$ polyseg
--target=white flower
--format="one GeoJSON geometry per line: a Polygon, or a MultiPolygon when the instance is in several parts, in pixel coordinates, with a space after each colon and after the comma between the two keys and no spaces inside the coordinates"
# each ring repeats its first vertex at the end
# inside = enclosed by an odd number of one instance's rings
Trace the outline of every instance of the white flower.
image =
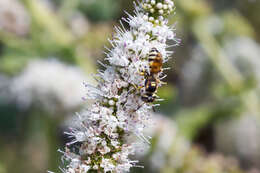
{"type": "Polygon", "coordinates": [[[84,141],[85,139],[86,141],[86,137],[87,137],[84,132],[79,131],[79,133],[78,131],[75,135],[75,139],[80,142],[84,141]]]}
{"type": "Polygon", "coordinates": [[[80,171],[84,173],[84,172],[88,172],[88,171],[91,167],[87,165],[83,164],[82,163],[80,171]]]}
{"type": "MultiPolygon", "coordinates": [[[[74,154],[74,157],[84,160],[87,158],[96,158],[88,160],[88,163],[84,162],[87,166],[87,170],[98,170],[98,172],[110,172],[119,173],[128,172],[132,166],[136,166],[137,161],[130,160],[129,155],[132,155],[138,147],[135,143],[126,141],[125,137],[129,135],[135,135],[144,142],[149,143],[148,139],[144,134],[144,130],[150,123],[150,112],[152,105],[145,102],[141,99],[141,95],[144,91],[145,77],[139,73],[143,71],[150,73],[150,67],[148,57],[151,49],[155,48],[162,54],[163,62],[169,60],[170,52],[166,51],[166,42],[168,39],[175,40],[175,36],[173,30],[166,26],[166,10],[163,10],[162,16],[154,15],[149,11],[152,7],[155,13],[159,13],[158,8],[163,8],[166,4],[168,9],[171,1],[164,1],[156,4],[156,1],[147,1],[136,7],[136,16],[129,15],[127,19],[123,19],[131,26],[129,30],[125,29],[122,24],[122,28],[116,27],[116,33],[110,41],[112,47],[109,51],[106,58],[108,65],[102,64],[105,69],[99,71],[96,77],[98,84],[96,87],[86,84],[87,92],[86,99],[90,99],[96,102],[86,110],[79,114],[79,124],[66,133],[73,139],[68,145],[67,152],[64,154],[66,158],[70,158],[72,154],[76,151],[68,148],[73,148],[73,145],[80,149],[78,153],[74,154]]],[[[65,169],[66,173],[75,168],[72,162],[65,169]]],[[[81,170],[82,166],[74,170],[76,171],[81,170]]]]}
{"type": "Polygon", "coordinates": [[[113,171],[115,167],[116,166],[112,164],[111,160],[107,159],[102,159],[101,165],[100,165],[103,169],[104,167],[104,172],[107,173],[105,172],[113,171]]]}

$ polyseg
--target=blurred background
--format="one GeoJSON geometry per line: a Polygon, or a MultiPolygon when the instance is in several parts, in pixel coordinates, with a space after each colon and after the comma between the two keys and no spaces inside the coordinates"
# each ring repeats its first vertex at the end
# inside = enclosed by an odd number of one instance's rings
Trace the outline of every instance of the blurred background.
{"type": "MultiPolygon", "coordinates": [[[[172,59],[165,65],[173,68],[167,72],[166,82],[169,84],[159,89],[158,94],[165,99],[156,110],[155,116],[157,123],[151,129],[147,129],[147,134],[153,136],[151,147],[142,152],[137,157],[145,168],[132,169],[132,173],[143,173],[147,172],[166,173],[260,173],[260,30],[260,0],[175,0],[176,8],[176,15],[170,16],[169,23],[176,26],[177,37],[182,40],[180,46],[172,48],[175,52],[172,59]]],[[[0,173],[16,173],[20,172],[35,173],[42,173],[48,170],[59,172],[61,154],[57,152],[58,147],[62,149],[68,139],[64,136],[63,131],[73,124],[73,115],[87,105],[81,98],[85,92],[83,82],[94,83],[91,76],[99,67],[97,60],[104,60],[104,46],[109,46],[107,39],[112,37],[113,31],[113,26],[118,24],[118,20],[125,15],[124,10],[132,13],[132,0],[0,0],[0,173]]]]}

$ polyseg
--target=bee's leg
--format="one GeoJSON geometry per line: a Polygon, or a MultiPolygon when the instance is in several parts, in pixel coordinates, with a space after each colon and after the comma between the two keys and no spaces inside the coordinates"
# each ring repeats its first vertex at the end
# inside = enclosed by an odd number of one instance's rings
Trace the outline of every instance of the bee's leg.
{"type": "Polygon", "coordinates": [[[142,90],[140,89],[144,87],[140,86],[139,87],[134,84],[132,84],[133,88],[132,86],[130,90],[128,90],[127,95],[127,97],[132,93],[135,91],[139,91],[142,90]]]}
{"type": "Polygon", "coordinates": [[[160,82],[162,85],[166,85],[168,83],[166,82],[160,81],[160,82]]]}
{"type": "Polygon", "coordinates": [[[155,101],[164,101],[164,99],[161,99],[158,95],[154,94],[153,96],[155,99],[155,101]]]}
{"type": "Polygon", "coordinates": [[[145,103],[146,102],[143,103],[139,106],[138,107],[136,110],[136,111],[140,109],[145,103]]]}
{"type": "Polygon", "coordinates": [[[133,113],[139,110],[145,103],[143,103],[140,105],[135,109],[131,111],[133,113]]]}
{"type": "Polygon", "coordinates": [[[154,105],[152,108],[154,113],[155,112],[156,112],[154,105]]]}
{"type": "Polygon", "coordinates": [[[146,73],[142,71],[139,71],[139,73],[141,76],[145,76],[146,73]]]}
{"type": "Polygon", "coordinates": [[[153,94],[153,97],[157,99],[161,98],[158,96],[159,95],[153,94]]]}
{"type": "Polygon", "coordinates": [[[142,87],[143,89],[143,86],[138,86],[134,84],[132,84],[135,89],[139,91],[142,87]]]}
{"type": "Polygon", "coordinates": [[[157,79],[159,78],[155,79],[158,81],[156,82],[162,85],[166,85],[168,83],[166,82],[160,81],[166,77],[166,74],[164,77],[157,79]]]}
{"type": "Polygon", "coordinates": [[[160,98],[156,99],[155,101],[160,102],[160,101],[164,101],[164,99],[158,99],[160,98]]]}
{"type": "Polygon", "coordinates": [[[152,106],[153,112],[157,112],[156,111],[155,107],[157,107],[161,105],[159,104],[153,104],[152,106]]]}
{"type": "Polygon", "coordinates": [[[168,76],[166,75],[164,75],[161,77],[159,77],[161,81],[162,80],[164,79],[168,76]]]}
{"type": "Polygon", "coordinates": [[[145,76],[147,73],[144,68],[140,71],[138,68],[138,71],[141,76],[145,76]]]}
{"type": "Polygon", "coordinates": [[[172,68],[170,67],[165,67],[167,68],[163,68],[162,71],[169,70],[172,68]]]}
{"type": "Polygon", "coordinates": [[[136,91],[137,89],[138,91],[138,86],[137,86],[134,84],[132,84],[136,91]]]}

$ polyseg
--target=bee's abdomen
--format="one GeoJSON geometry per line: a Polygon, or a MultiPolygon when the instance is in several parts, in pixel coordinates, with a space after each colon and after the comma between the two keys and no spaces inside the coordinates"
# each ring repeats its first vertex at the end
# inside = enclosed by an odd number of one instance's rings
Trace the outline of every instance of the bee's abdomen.
{"type": "Polygon", "coordinates": [[[145,91],[148,93],[153,93],[157,90],[157,86],[156,82],[152,82],[148,81],[147,85],[146,83],[146,87],[145,91]]]}
{"type": "Polygon", "coordinates": [[[154,62],[150,62],[149,66],[150,64],[150,73],[155,74],[159,73],[161,71],[162,67],[162,62],[158,61],[152,61],[154,62]]]}
{"type": "Polygon", "coordinates": [[[157,50],[158,49],[153,48],[150,53],[148,58],[150,69],[150,73],[155,74],[159,73],[160,72],[161,72],[163,62],[161,53],[157,50]]]}

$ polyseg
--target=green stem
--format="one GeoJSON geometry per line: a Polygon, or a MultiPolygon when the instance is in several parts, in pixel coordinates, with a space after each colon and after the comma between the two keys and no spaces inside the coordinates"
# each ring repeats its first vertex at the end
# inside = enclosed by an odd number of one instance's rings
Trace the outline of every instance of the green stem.
{"type": "MultiPolygon", "coordinates": [[[[201,18],[195,22],[193,26],[193,30],[194,34],[200,42],[202,47],[208,55],[209,59],[211,60],[213,64],[222,76],[233,91],[241,91],[241,90],[246,84],[242,76],[238,70],[236,68],[229,60],[227,56],[221,48],[212,34],[207,30],[206,19],[207,18],[201,18]]],[[[246,106],[247,110],[253,114],[257,114],[257,116],[259,116],[260,110],[259,106],[260,106],[259,100],[257,96],[256,90],[252,90],[248,92],[240,95],[240,99],[244,106],[246,106]]]]}
{"type": "Polygon", "coordinates": [[[55,39],[60,45],[67,46],[71,45],[71,44],[73,41],[73,36],[71,33],[65,26],[52,11],[43,5],[40,1],[32,0],[24,0],[26,4],[36,23],[43,28],[45,28],[52,36],[54,41],[55,39]]]}

